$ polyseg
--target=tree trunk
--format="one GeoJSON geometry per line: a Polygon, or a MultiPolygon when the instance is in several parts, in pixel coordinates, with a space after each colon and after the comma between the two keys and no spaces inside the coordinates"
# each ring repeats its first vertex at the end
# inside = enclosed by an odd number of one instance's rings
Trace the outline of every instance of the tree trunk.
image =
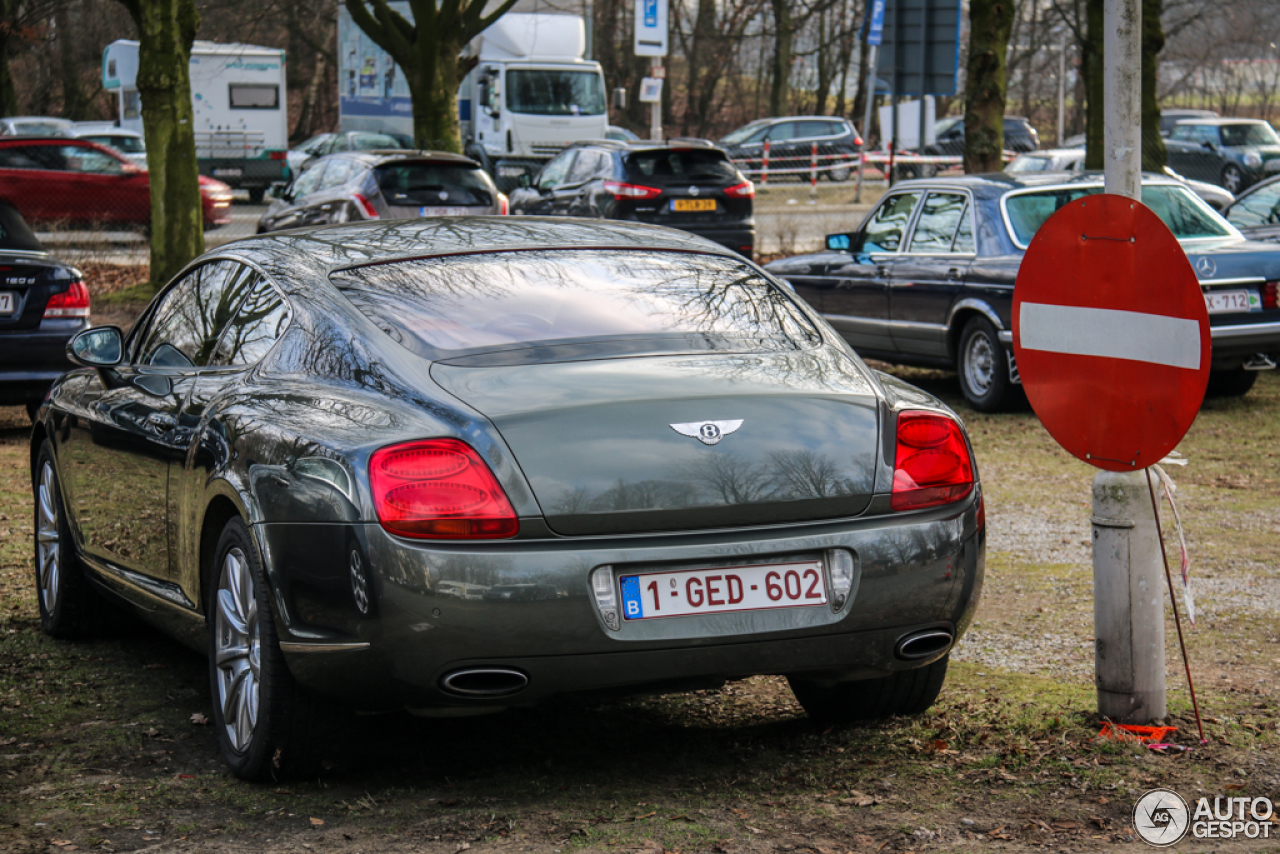
{"type": "MultiPolygon", "coordinates": [[[[19,108],[15,84],[9,61],[9,53],[12,36],[0,29],[0,115],[19,115],[19,108]]],[[[3,0],[2,6],[4,13],[8,12],[8,7],[12,5],[8,0],[3,0]]],[[[5,21],[10,19],[5,13],[5,21]]]]}
{"type": "Polygon", "coordinates": [[[122,0],[136,23],[140,43],[137,82],[141,101],[150,180],[151,216],[151,284],[158,289],[204,249],[202,208],[199,187],[189,69],[191,47],[200,20],[193,0],[122,0]]]}
{"type": "Polygon", "coordinates": [[[712,63],[723,61],[723,57],[718,56],[712,44],[716,31],[716,0],[697,0],[697,4],[690,47],[687,52],[688,78],[688,88],[684,114],[681,125],[682,133],[686,135],[703,133],[709,122],[709,109],[713,98],[716,78],[710,67],[712,63]]]}
{"type": "Polygon", "coordinates": [[[426,63],[415,73],[405,72],[413,107],[413,123],[415,144],[420,148],[463,153],[456,102],[458,88],[461,80],[457,55],[462,46],[444,46],[437,55],[439,61],[433,65],[426,63]]]}
{"type": "Polygon", "coordinates": [[[970,7],[970,42],[967,69],[964,169],[966,173],[993,172],[1002,170],[1003,122],[1006,100],[1006,66],[1008,43],[1014,16],[1013,0],[972,0],[970,7]]]}
{"type": "Polygon", "coordinates": [[[1163,11],[1163,0],[1142,0],[1142,80],[1141,84],[1142,160],[1142,171],[1160,173],[1167,163],[1167,149],[1159,132],[1160,110],[1157,93],[1159,55],[1165,45],[1165,37],[1160,18],[1163,11]]]}
{"type": "Polygon", "coordinates": [[[1104,84],[1103,71],[1103,61],[1104,5],[1103,0],[1086,0],[1086,8],[1088,41],[1085,47],[1082,68],[1085,77],[1086,99],[1086,147],[1085,168],[1089,170],[1100,170],[1104,168],[1103,97],[1104,84]]]}
{"type": "Polygon", "coordinates": [[[312,76],[305,88],[298,120],[293,130],[292,138],[296,140],[304,140],[316,134],[319,92],[322,81],[326,80],[326,58],[324,52],[316,51],[314,55],[312,76]]]}
{"type": "Polygon", "coordinates": [[[784,116],[789,114],[791,64],[794,33],[790,0],[770,0],[775,27],[774,50],[772,64],[772,76],[769,100],[769,116],[784,116]]]}
{"type": "MultiPolygon", "coordinates": [[[[74,16],[69,3],[63,2],[56,5],[54,16],[56,31],[58,58],[58,71],[62,93],[62,117],[74,120],[84,120],[89,118],[90,99],[86,95],[80,77],[81,66],[76,55],[76,30],[72,22],[74,16]]],[[[78,11],[81,17],[85,11],[82,6],[78,11]]]]}

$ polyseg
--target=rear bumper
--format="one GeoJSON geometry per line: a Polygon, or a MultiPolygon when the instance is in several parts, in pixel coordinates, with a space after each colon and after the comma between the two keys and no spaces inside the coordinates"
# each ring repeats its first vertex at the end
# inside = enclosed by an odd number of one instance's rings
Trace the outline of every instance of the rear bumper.
{"type": "Polygon", "coordinates": [[[1214,368],[1233,368],[1257,353],[1280,354],[1280,321],[1228,325],[1211,327],[1212,345],[1212,363],[1214,368]]]}
{"type": "Polygon", "coordinates": [[[287,159],[276,160],[261,158],[202,158],[198,160],[199,173],[220,180],[234,188],[250,189],[257,188],[267,188],[273,183],[289,179],[289,172],[287,159]]]}
{"type": "Polygon", "coordinates": [[[282,617],[281,640],[292,673],[307,689],[364,708],[444,708],[527,705],[561,694],[600,691],[632,693],[678,682],[714,681],[760,674],[806,673],[817,678],[864,678],[924,665],[938,656],[905,662],[893,653],[903,635],[923,627],[944,627],[958,637],[967,628],[980,593],[985,560],[985,532],[976,528],[977,491],[968,499],[935,512],[773,528],[672,535],[520,541],[467,545],[409,543],[389,536],[376,525],[265,524],[257,527],[282,617]],[[614,630],[607,627],[589,587],[591,570],[657,564],[758,563],[837,548],[854,552],[858,567],[850,600],[841,605],[725,613],[626,622],[614,630]],[[468,668],[502,668],[526,675],[524,689],[502,698],[456,697],[441,688],[443,677],[468,668]],[[546,597],[530,601],[485,599],[484,588],[514,584],[549,591],[546,597]],[[352,551],[367,577],[370,606],[362,612],[352,592],[352,551]]]}
{"type": "Polygon", "coordinates": [[[61,328],[52,331],[48,328],[53,322],[45,321],[40,328],[27,332],[5,332],[0,338],[0,405],[16,405],[42,400],[50,384],[63,373],[75,367],[66,357],[66,346],[71,337],[89,326],[87,321],[62,320],[57,322],[61,328]]]}

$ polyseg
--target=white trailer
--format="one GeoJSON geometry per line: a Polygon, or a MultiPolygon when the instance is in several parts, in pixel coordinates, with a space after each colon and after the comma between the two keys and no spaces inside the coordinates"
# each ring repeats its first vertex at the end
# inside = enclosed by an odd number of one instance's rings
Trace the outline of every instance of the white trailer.
{"type": "MultiPolygon", "coordinates": [[[[478,63],[459,86],[458,107],[464,150],[497,179],[500,189],[510,189],[523,174],[535,172],[551,157],[575,140],[605,138],[607,126],[606,94],[600,64],[584,58],[586,41],[584,20],[575,14],[507,13],[471,42],[464,54],[478,57],[478,63]]],[[[412,134],[412,105],[402,74],[388,55],[369,40],[341,6],[339,10],[339,52],[340,122],[343,130],[368,130],[412,134]]],[[[395,2],[392,7],[411,20],[408,3],[395,2]]]]}
{"type": "MultiPolygon", "coordinates": [[[[288,127],[285,76],[285,53],[283,49],[241,44],[219,44],[207,41],[195,41],[191,52],[190,72],[197,156],[201,173],[249,191],[251,200],[258,203],[271,183],[287,180],[288,127]]],[[[141,103],[137,87],[138,41],[118,40],[106,46],[103,56],[103,85],[118,94],[118,124],[123,128],[143,132],[141,103]]]]}

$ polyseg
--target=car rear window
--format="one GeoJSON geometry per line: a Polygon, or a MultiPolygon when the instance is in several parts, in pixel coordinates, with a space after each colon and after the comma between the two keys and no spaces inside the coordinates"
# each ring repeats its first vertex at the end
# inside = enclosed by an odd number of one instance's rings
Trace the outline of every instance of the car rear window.
{"type": "Polygon", "coordinates": [[[378,186],[388,205],[453,206],[462,205],[493,205],[492,189],[479,168],[461,164],[406,161],[380,165],[373,170],[378,186]]]}
{"type": "MultiPolygon", "coordinates": [[[[1236,236],[1230,226],[1190,191],[1182,187],[1167,186],[1143,186],[1142,200],[1170,229],[1179,240],[1236,236]]],[[[1023,248],[1027,247],[1038,228],[1058,209],[1079,198],[1104,192],[1101,186],[1063,188],[1007,195],[1003,202],[1015,242],[1023,248]]]]}
{"type": "Polygon", "coordinates": [[[737,171],[723,152],[716,150],[684,149],[655,149],[631,153],[624,160],[629,175],[660,180],[664,178],[681,181],[712,181],[719,182],[737,180],[737,171]]]}
{"type": "Polygon", "coordinates": [[[409,350],[435,359],[468,351],[496,350],[554,343],[680,339],[677,349],[732,349],[741,352],[793,350],[814,346],[821,340],[817,330],[787,294],[744,263],[722,256],[677,252],[621,250],[526,250],[409,260],[355,268],[333,273],[332,281],[358,309],[409,350]]]}

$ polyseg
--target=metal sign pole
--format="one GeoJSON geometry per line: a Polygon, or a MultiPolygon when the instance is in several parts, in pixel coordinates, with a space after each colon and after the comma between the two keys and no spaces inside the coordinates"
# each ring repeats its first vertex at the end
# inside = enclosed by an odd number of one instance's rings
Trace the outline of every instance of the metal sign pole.
{"type": "MultiPolygon", "coordinates": [[[[1095,476],[1092,490],[1095,635],[1095,674],[1099,713],[1117,722],[1142,723],[1167,717],[1161,563],[1154,510],[1149,502],[1145,470],[1120,473],[1102,472],[1095,476]]],[[[1139,200],[1141,196],[1141,137],[1140,114],[1141,70],[1141,6],[1139,0],[1104,0],[1104,192],[1139,200]]]]}
{"type": "Polygon", "coordinates": [[[868,68],[868,81],[863,84],[867,88],[862,130],[864,143],[858,166],[854,203],[860,203],[867,146],[866,142],[870,137],[870,128],[875,98],[876,80],[877,82],[876,64],[878,57],[878,45],[871,45],[869,49],[868,68]]]}

